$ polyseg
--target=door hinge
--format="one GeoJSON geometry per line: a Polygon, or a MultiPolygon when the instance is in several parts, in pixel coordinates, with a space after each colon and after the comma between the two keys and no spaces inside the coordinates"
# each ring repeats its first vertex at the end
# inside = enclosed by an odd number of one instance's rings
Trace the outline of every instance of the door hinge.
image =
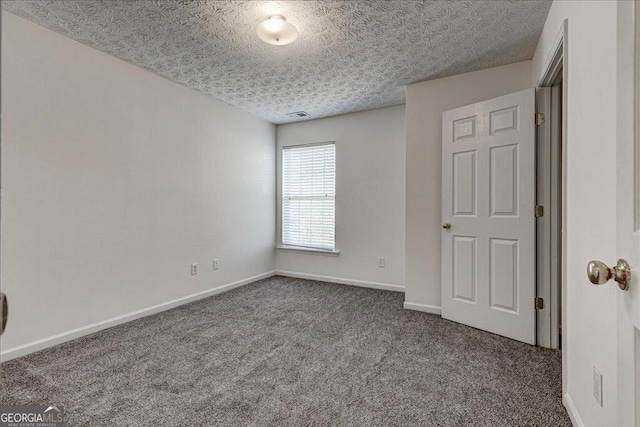
{"type": "Polygon", "coordinates": [[[536,297],[534,300],[534,305],[535,309],[540,310],[544,309],[544,299],[540,297],[536,297]]]}
{"type": "Polygon", "coordinates": [[[535,208],[535,216],[536,218],[543,217],[544,215],[544,207],[541,205],[536,205],[535,208]]]}
{"type": "Polygon", "coordinates": [[[8,316],[8,301],[6,296],[4,293],[0,293],[0,335],[3,333],[6,327],[8,316]]]}
{"type": "Polygon", "coordinates": [[[535,116],[535,125],[539,126],[545,123],[545,117],[543,113],[536,113],[535,116]]]}

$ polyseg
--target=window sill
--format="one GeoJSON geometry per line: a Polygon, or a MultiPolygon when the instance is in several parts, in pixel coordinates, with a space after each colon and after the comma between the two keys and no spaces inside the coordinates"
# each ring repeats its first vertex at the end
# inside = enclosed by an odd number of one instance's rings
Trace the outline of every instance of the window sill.
{"type": "Polygon", "coordinates": [[[279,245],[276,250],[287,252],[303,253],[315,255],[334,256],[334,257],[339,255],[340,251],[336,249],[334,250],[329,250],[310,248],[294,246],[279,245]]]}

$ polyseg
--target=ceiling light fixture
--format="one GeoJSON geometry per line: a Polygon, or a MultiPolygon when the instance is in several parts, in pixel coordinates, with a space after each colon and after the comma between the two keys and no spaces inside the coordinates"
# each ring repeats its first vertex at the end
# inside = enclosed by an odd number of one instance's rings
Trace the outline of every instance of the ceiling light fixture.
{"type": "Polygon", "coordinates": [[[256,31],[260,39],[270,44],[277,45],[286,45],[295,41],[298,35],[298,32],[294,25],[286,21],[284,17],[280,15],[272,15],[259,24],[256,31]]]}

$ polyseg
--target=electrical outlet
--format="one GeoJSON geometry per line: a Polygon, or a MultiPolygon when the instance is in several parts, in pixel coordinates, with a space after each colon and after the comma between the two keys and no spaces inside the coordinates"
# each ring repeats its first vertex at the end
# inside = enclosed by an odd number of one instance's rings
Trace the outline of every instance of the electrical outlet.
{"type": "Polygon", "coordinates": [[[213,270],[218,270],[219,268],[219,259],[214,259],[213,262],[213,270]]]}
{"type": "Polygon", "coordinates": [[[191,275],[197,275],[198,273],[198,264],[196,263],[192,263],[191,266],[191,275]]]}
{"type": "Polygon", "coordinates": [[[601,407],[603,406],[603,396],[602,379],[603,381],[602,375],[594,365],[593,370],[593,391],[594,397],[601,407]]]}
{"type": "Polygon", "coordinates": [[[379,257],[378,260],[378,267],[383,268],[385,267],[385,258],[383,257],[379,257]]]}

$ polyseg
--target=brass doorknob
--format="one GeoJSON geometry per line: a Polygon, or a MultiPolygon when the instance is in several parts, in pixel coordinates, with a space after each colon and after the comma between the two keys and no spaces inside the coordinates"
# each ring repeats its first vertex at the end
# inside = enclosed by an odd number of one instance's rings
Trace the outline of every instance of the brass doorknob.
{"type": "Polygon", "coordinates": [[[589,262],[587,268],[587,274],[592,284],[601,285],[613,278],[618,284],[621,290],[626,290],[631,278],[631,270],[628,262],[623,259],[619,259],[616,266],[610,268],[603,262],[595,260],[589,262]]]}
{"type": "Polygon", "coordinates": [[[442,224],[442,228],[445,229],[450,229],[451,227],[451,223],[446,222],[442,224]]]}

